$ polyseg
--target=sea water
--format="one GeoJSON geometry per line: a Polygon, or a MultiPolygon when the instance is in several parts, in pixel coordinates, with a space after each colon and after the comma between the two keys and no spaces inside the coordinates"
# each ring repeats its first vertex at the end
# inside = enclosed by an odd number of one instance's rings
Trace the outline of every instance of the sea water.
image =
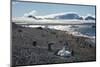
{"type": "Polygon", "coordinates": [[[96,34],[96,29],[97,28],[93,27],[93,25],[75,25],[71,27],[73,30],[74,31],[80,32],[81,34],[89,36],[95,36],[96,34]]]}
{"type": "Polygon", "coordinates": [[[51,25],[49,26],[48,27],[48,28],[60,30],[72,32],[77,32],[84,35],[91,36],[95,36],[96,34],[96,28],[92,26],[96,26],[94,25],[57,25],[53,26],[51,25]]]}

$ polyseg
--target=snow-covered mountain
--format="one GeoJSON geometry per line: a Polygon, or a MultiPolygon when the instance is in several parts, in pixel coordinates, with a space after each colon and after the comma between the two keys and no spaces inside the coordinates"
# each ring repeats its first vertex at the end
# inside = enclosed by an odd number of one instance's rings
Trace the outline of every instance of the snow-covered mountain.
{"type": "Polygon", "coordinates": [[[87,16],[85,17],[78,15],[80,14],[74,13],[58,13],[56,14],[52,14],[44,16],[37,16],[29,15],[28,18],[32,18],[38,20],[42,20],[40,19],[44,20],[42,19],[51,20],[95,20],[95,17],[91,16],[87,16]]]}
{"type": "Polygon", "coordinates": [[[83,17],[82,17],[77,14],[73,13],[68,13],[70,14],[67,14],[55,16],[55,19],[72,19],[83,20],[83,17]]]}
{"type": "Polygon", "coordinates": [[[59,20],[72,20],[70,19],[79,20],[83,20],[83,17],[74,12],[70,13],[72,12],[68,12],[64,13],[60,13],[52,14],[44,16],[37,16],[37,18],[47,19],[52,20],[56,19],[59,20]]]}

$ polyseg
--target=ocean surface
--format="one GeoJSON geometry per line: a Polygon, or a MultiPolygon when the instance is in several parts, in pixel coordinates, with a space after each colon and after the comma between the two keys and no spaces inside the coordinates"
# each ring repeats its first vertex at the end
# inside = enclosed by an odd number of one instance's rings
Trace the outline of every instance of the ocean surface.
{"type": "Polygon", "coordinates": [[[96,28],[90,25],[91,26],[87,25],[82,25],[84,26],[79,26],[76,28],[74,28],[74,31],[77,31],[81,33],[82,34],[90,36],[95,36],[96,34],[96,28]]]}
{"type": "Polygon", "coordinates": [[[78,35],[79,33],[84,35],[91,36],[95,36],[96,34],[96,29],[97,28],[93,27],[93,25],[59,25],[55,26],[48,26],[48,28],[54,29],[67,31],[72,32],[77,32],[78,35]]]}

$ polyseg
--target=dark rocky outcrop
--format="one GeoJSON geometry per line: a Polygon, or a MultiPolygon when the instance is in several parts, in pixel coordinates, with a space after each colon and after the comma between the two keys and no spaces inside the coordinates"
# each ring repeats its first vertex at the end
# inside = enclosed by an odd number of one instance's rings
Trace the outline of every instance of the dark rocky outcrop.
{"type": "Polygon", "coordinates": [[[97,20],[95,18],[91,16],[88,16],[84,19],[87,20],[97,20]]]}
{"type": "Polygon", "coordinates": [[[29,15],[28,17],[30,18],[37,19],[35,16],[29,15]]]}

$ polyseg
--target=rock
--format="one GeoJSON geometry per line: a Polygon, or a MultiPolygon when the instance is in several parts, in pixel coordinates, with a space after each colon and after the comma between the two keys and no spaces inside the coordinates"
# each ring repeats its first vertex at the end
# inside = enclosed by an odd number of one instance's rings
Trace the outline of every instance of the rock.
{"type": "Polygon", "coordinates": [[[36,46],[37,44],[36,40],[35,42],[34,40],[32,43],[33,46],[36,46]]]}
{"type": "Polygon", "coordinates": [[[22,28],[22,26],[20,25],[14,24],[16,23],[12,22],[12,29],[22,28]]]}
{"type": "Polygon", "coordinates": [[[91,16],[88,16],[84,19],[87,20],[95,20],[95,18],[91,16]]]}
{"type": "Polygon", "coordinates": [[[71,50],[71,56],[74,56],[74,52],[75,51],[71,50]]]}
{"type": "Polygon", "coordinates": [[[51,42],[49,43],[48,44],[48,50],[51,51],[52,51],[51,45],[55,44],[53,43],[55,42],[51,42]]]}
{"type": "Polygon", "coordinates": [[[37,27],[37,29],[43,30],[43,28],[41,27],[37,27]]]}
{"type": "Polygon", "coordinates": [[[63,49],[59,50],[57,54],[58,56],[67,57],[71,56],[71,52],[66,50],[65,51],[65,46],[63,49]]]}
{"type": "Polygon", "coordinates": [[[19,28],[18,32],[22,32],[21,28],[20,30],[19,28]]]}
{"type": "Polygon", "coordinates": [[[62,43],[61,39],[59,42],[60,43],[62,43]]]}

